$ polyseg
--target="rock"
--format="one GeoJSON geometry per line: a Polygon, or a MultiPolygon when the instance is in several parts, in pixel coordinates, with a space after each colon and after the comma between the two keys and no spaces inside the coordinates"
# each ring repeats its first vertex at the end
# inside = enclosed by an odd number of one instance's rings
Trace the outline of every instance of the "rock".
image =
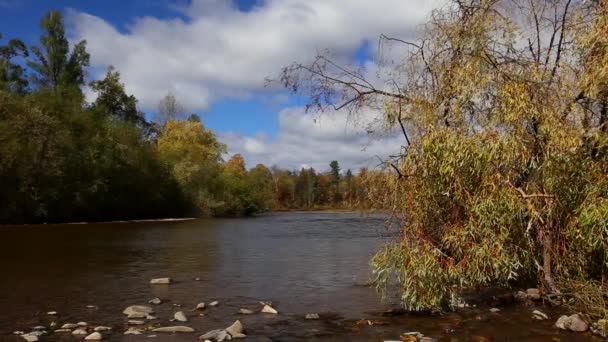
{"type": "Polygon", "coordinates": [[[278,311],[271,307],[272,306],[266,305],[262,308],[261,312],[263,313],[274,314],[278,314],[278,311]]]}
{"type": "Polygon", "coordinates": [[[62,329],[73,329],[77,327],[79,325],[71,323],[66,323],[61,326],[62,329]]]}
{"type": "Polygon", "coordinates": [[[171,283],[171,278],[156,278],[150,280],[150,284],[162,285],[166,285],[171,283]]]}
{"type": "Polygon", "coordinates": [[[182,322],[187,322],[188,320],[188,319],[183,311],[179,311],[174,314],[175,321],[176,320],[182,322]]]}
{"type": "Polygon", "coordinates": [[[38,331],[33,331],[27,334],[28,335],[35,335],[33,336],[41,337],[41,336],[46,334],[48,333],[44,330],[40,330],[38,331]]]}
{"type": "Polygon", "coordinates": [[[51,311],[47,312],[47,315],[55,315],[59,314],[55,311],[51,311]]]}
{"type": "Polygon", "coordinates": [[[214,340],[220,342],[231,339],[231,336],[224,330],[220,329],[216,329],[206,333],[206,334],[199,336],[199,340],[214,340]]]}
{"type": "Polygon", "coordinates": [[[200,302],[202,303],[198,303],[196,306],[196,309],[201,310],[205,309],[205,304],[204,302],[200,302]]]}
{"type": "Polygon", "coordinates": [[[172,304],[174,307],[180,307],[183,305],[176,303],[172,304]]]}
{"type": "Polygon", "coordinates": [[[155,338],[158,336],[156,335],[149,335],[146,337],[151,338],[155,338]]]}
{"type": "Polygon", "coordinates": [[[144,321],[138,320],[130,320],[126,323],[129,325],[144,325],[145,323],[144,321]]]}
{"type": "Polygon", "coordinates": [[[242,333],[238,333],[236,334],[235,334],[231,336],[233,340],[234,339],[245,338],[248,336],[242,333]]]}
{"type": "Polygon", "coordinates": [[[27,341],[31,342],[35,342],[39,341],[39,340],[38,336],[30,334],[24,334],[20,336],[25,339],[27,341]]]}
{"type": "Polygon", "coordinates": [[[95,332],[99,332],[108,331],[112,329],[111,327],[103,326],[98,326],[94,328],[94,329],[95,332]]]}
{"type": "Polygon", "coordinates": [[[155,320],[158,318],[156,317],[151,315],[147,315],[145,318],[145,319],[150,320],[155,320]]]}
{"type": "Polygon", "coordinates": [[[219,303],[218,301],[213,301],[208,304],[210,307],[214,307],[220,304],[219,303]]]}
{"type": "Polygon", "coordinates": [[[310,313],[305,315],[305,319],[310,320],[315,320],[320,318],[319,315],[320,314],[314,313],[310,313]]]}
{"type": "Polygon", "coordinates": [[[198,278],[194,278],[195,281],[201,281],[201,279],[197,277],[198,278]]]}
{"type": "Polygon", "coordinates": [[[13,334],[16,335],[22,335],[25,333],[22,331],[14,331],[13,334]]]}
{"type": "Polygon", "coordinates": [[[185,326],[170,326],[168,327],[162,327],[156,328],[151,331],[155,332],[172,333],[178,333],[176,332],[183,333],[191,333],[196,331],[193,328],[185,326]]]}
{"type": "Polygon", "coordinates": [[[143,333],[144,332],[140,329],[130,328],[128,330],[124,332],[124,335],[139,335],[143,333]]]}
{"type": "Polygon", "coordinates": [[[62,329],[57,329],[52,332],[57,333],[62,333],[71,332],[71,330],[70,329],[66,329],[60,328],[62,329]]]}
{"type": "Polygon", "coordinates": [[[491,308],[489,311],[493,313],[497,313],[501,311],[500,309],[496,308],[491,308]]]}
{"type": "Polygon", "coordinates": [[[75,330],[71,333],[74,335],[86,335],[88,334],[87,330],[83,328],[80,328],[75,330]]]}
{"type": "Polygon", "coordinates": [[[82,327],[87,327],[88,325],[88,323],[86,322],[81,322],[83,321],[79,322],[78,321],[77,326],[82,327]]]}
{"type": "Polygon", "coordinates": [[[99,308],[95,305],[87,305],[86,308],[95,309],[99,308]]]}
{"type": "Polygon", "coordinates": [[[239,308],[239,313],[245,315],[249,315],[254,314],[254,311],[252,310],[241,308],[240,310],[239,308]]]}
{"type": "Polygon", "coordinates": [[[546,314],[538,310],[534,310],[532,313],[532,318],[536,320],[545,320],[549,318],[546,314]]]}
{"type": "Polygon", "coordinates": [[[123,309],[123,314],[127,315],[128,318],[144,318],[150,314],[154,313],[154,311],[151,307],[147,306],[139,305],[128,306],[124,311],[123,309]]]}
{"type": "Polygon", "coordinates": [[[33,329],[31,330],[38,331],[42,331],[46,330],[46,327],[44,326],[36,326],[31,328],[33,329]]]}
{"type": "Polygon", "coordinates": [[[273,304],[272,302],[268,301],[259,301],[259,304],[263,306],[268,305],[268,306],[272,306],[273,304]]]}
{"type": "Polygon", "coordinates": [[[160,305],[162,302],[163,301],[159,298],[154,298],[147,302],[150,304],[156,305],[160,305]]]}
{"type": "Polygon", "coordinates": [[[50,328],[55,328],[57,325],[57,323],[53,321],[53,322],[50,323],[50,328]]]}
{"type": "Polygon", "coordinates": [[[540,290],[536,288],[530,288],[526,290],[526,295],[528,299],[535,300],[540,300],[541,298],[540,290]]]}
{"type": "Polygon", "coordinates": [[[579,314],[574,314],[570,316],[563,315],[559,318],[555,324],[555,326],[563,330],[569,330],[575,332],[586,332],[589,328],[588,323],[583,320],[579,314]]]}
{"type": "Polygon", "coordinates": [[[242,334],[244,330],[242,325],[240,321],[238,320],[236,320],[232,325],[225,329],[231,336],[234,336],[238,334],[242,334]]]}
{"type": "Polygon", "coordinates": [[[101,340],[103,339],[102,335],[98,332],[94,332],[83,339],[85,340],[89,340],[96,341],[101,340]]]}

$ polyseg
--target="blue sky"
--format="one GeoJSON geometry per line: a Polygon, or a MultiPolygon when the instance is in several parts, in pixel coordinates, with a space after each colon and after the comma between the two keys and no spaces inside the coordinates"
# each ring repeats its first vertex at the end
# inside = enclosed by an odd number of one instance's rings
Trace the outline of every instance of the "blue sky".
{"type": "MultiPolygon", "coordinates": [[[[87,77],[91,80],[101,77],[109,65],[115,66],[121,74],[127,90],[139,99],[140,108],[152,116],[161,97],[171,90],[188,111],[198,113],[206,125],[216,131],[231,153],[243,153],[250,167],[258,162],[290,168],[309,166],[324,169],[331,160],[338,159],[345,167],[362,167],[376,156],[391,153],[387,149],[388,144],[400,147],[393,136],[372,139],[362,134],[380,113],[368,111],[359,114],[363,125],[353,125],[344,112],[325,114],[321,117],[305,113],[303,106],[305,99],[292,96],[277,86],[267,87],[264,78],[278,75],[282,67],[294,62],[309,62],[317,52],[328,50],[340,63],[359,68],[373,80],[382,69],[375,62],[376,43],[381,33],[404,38],[415,37],[416,28],[440,0],[425,1],[423,5],[417,0],[182,0],[0,0],[0,32],[7,38],[20,38],[30,45],[37,44],[39,33],[38,21],[49,9],[63,10],[70,40],[86,39],[92,58],[87,77]]],[[[85,90],[90,101],[95,96],[85,90]]]]}

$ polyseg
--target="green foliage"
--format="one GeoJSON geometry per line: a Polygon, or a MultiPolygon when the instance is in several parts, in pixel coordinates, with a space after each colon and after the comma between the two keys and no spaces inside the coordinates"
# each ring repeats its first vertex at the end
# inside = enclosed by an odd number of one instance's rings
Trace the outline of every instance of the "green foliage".
{"type": "Polygon", "coordinates": [[[145,121],[142,113],[137,110],[137,99],[132,95],[127,95],[125,91],[124,86],[120,81],[120,73],[110,66],[104,79],[91,82],[90,85],[91,89],[97,93],[97,97],[92,106],[92,110],[104,116],[108,115],[113,117],[117,120],[126,121],[137,124],[141,124],[145,121]]]}
{"type": "MultiPolygon", "coordinates": [[[[10,92],[23,93],[27,90],[28,82],[25,76],[25,71],[23,67],[18,64],[13,62],[12,59],[18,57],[24,58],[28,57],[28,52],[24,43],[17,39],[11,39],[7,45],[0,46],[0,89],[6,90],[10,92]]],[[[2,35],[0,33],[0,40],[2,39],[2,35]]]]}

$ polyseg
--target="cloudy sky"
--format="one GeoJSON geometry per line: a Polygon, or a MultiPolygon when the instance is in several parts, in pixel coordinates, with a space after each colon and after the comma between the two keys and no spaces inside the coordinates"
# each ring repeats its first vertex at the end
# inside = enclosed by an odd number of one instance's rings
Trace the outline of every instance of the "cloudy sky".
{"type": "Polygon", "coordinates": [[[402,140],[396,135],[368,136],[365,131],[372,126],[380,113],[367,111],[355,120],[344,112],[317,114],[305,113],[303,106],[305,99],[295,97],[276,86],[266,84],[265,78],[277,76],[281,68],[295,61],[305,62],[321,51],[329,50],[342,63],[360,67],[371,76],[377,73],[377,45],[379,34],[412,39],[432,9],[440,5],[441,0],[161,0],[105,0],[91,1],[69,0],[0,0],[0,30],[6,38],[19,37],[31,45],[37,43],[39,18],[50,9],[61,9],[65,14],[70,40],[86,39],[92,59],[88,77],[92,80],[101,77],[108,65],[113,65],[120,71],[127,90],[139,99],[141,109],[153,116],[160,98],[171,90],[189,112],[199,113],[206,125],[216,131],[231,153],[243,153],[250,167],[259,162],[289,168],[311,166],[324,171],[331,160],[338,160],[344,168],[377,165],[377,159],[398,150],[402,140]]]}

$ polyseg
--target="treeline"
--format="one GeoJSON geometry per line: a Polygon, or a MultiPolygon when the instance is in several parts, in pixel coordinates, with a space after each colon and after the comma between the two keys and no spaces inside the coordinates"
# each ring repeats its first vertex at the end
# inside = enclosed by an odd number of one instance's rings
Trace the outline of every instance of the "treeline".
{"type": "Polygon", "coordinates": [[[259,165],[248,171],[242,158],[239,154],[224,162],[226,146],[219,142],[214,132],[203,125],[197,115],[192,114],[187,119],[175,97],[170,93],[160,101],[158,123],[149,122],[137,106],[137,98],[126,93],[118,71],[110,67],[103,79],[86,84],[85,77],[90,57],[84,40],[69,48],[61,12],[51,11],[41,21],[40,45],[28,48],[21,40],[13,39],[0,45],[0,223],[26,223],[91,221],[190,216],[242,216],[278,208],[342,207],[355,205],[360,192],[360,181],[349,169],[342,177],[337,161],[333,163],[329,174],[318,174],[312,169],[294,172],[259,165]],[[97,97],[93,103],[86,103],[82,88],[87,84],[97,97]]]}

